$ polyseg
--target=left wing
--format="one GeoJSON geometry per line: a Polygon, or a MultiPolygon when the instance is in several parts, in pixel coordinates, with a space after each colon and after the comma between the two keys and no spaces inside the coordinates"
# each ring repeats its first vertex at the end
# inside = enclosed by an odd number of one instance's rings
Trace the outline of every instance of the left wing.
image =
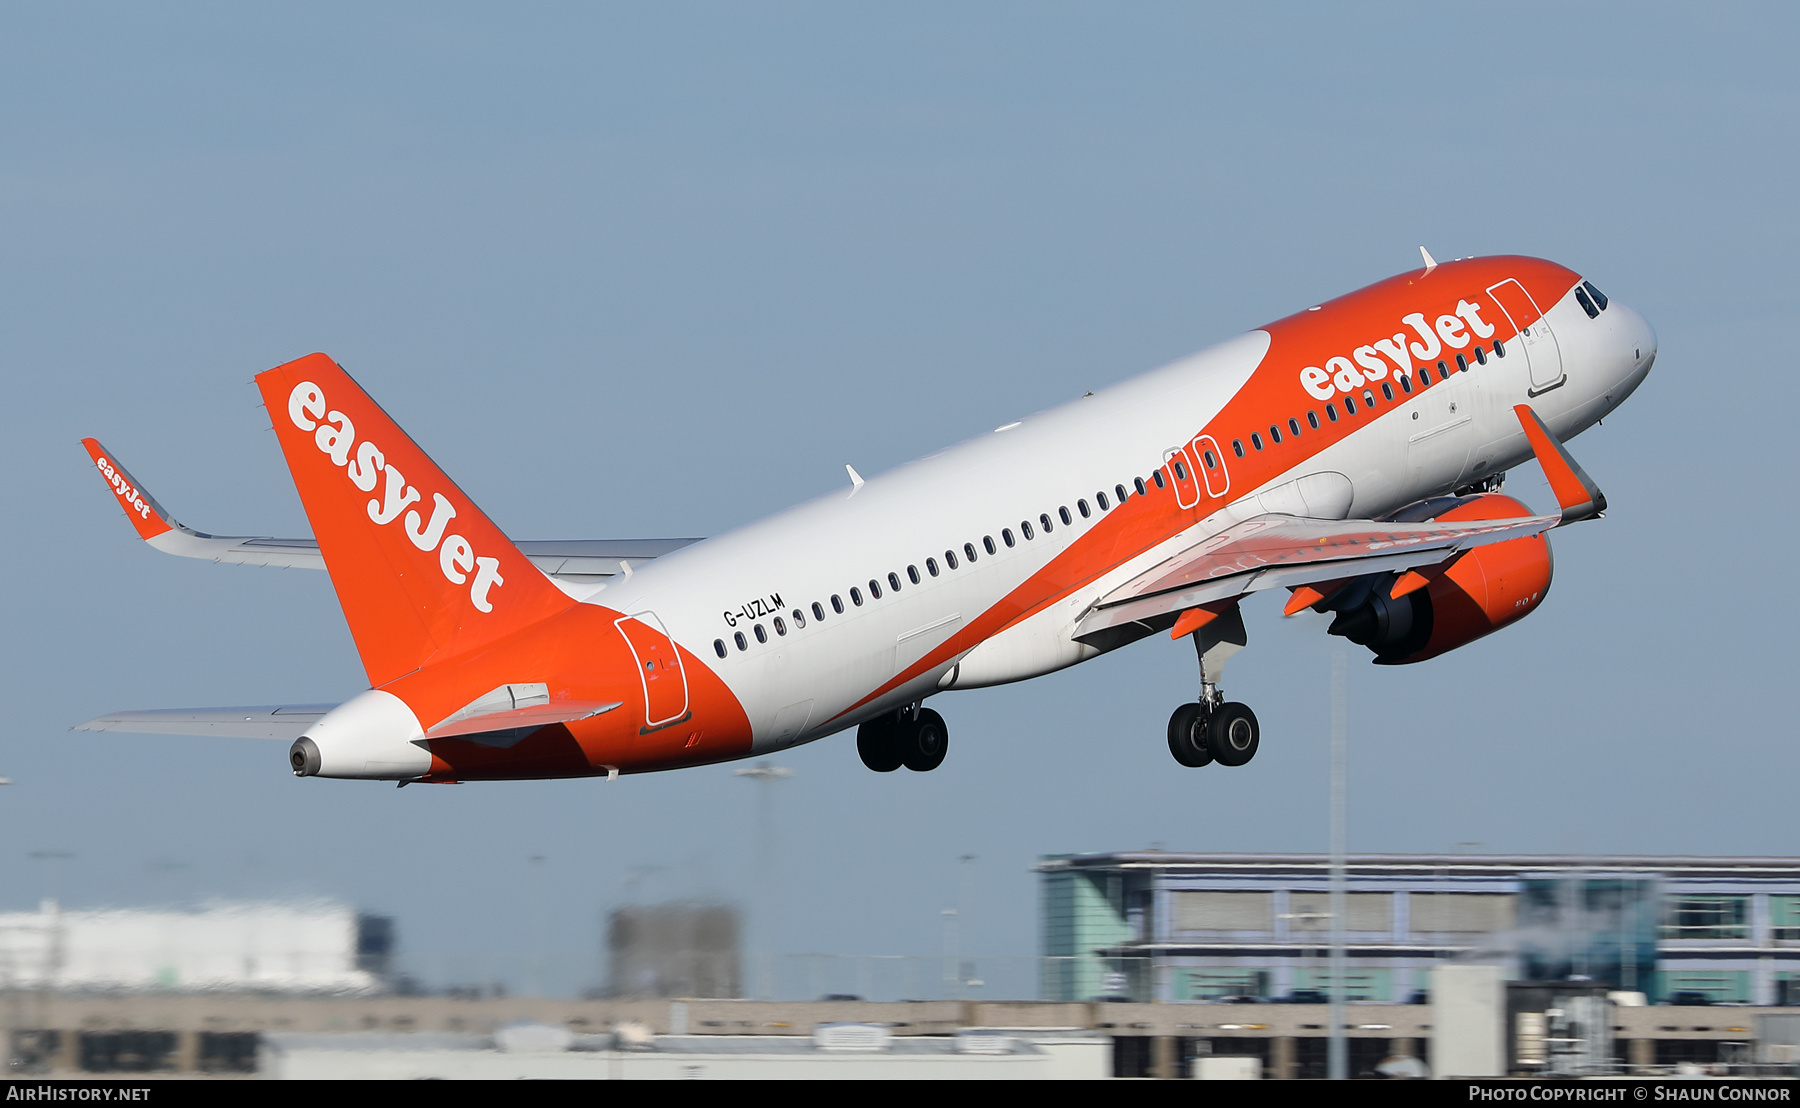
{"type": "MultiPolygon", "coordinates": [[[[1398,572],[1445,563],[1472,548],[1541,533],[1557,526],[1599,517],[1606,507],[1604,494],[1527,404],[1513,409],[1562,509],[1556,514],[1489,520],[1407,523],[1366,520],[1328,520],[1270,513],[1245,520],[1157,565],[1096,601],[1077,621],[1073,638],[1101,645],[1127,624],[1139,624],[1138,634],[1172,625],[1176,637],[1198,629],[1240,596],[1272,587],[1294,588],[1375,573],[1398,572]]],[[[1287,614],[1293,614],[1324,595],[1315,591],[1291,600],[1287,614]]],[[[1396,586],[1408,592],[1425,582],[1402,580],[1396,586]]]]}
{"type": "Polygon", "coordinates": [[[1247,519],[1163,562],[1102,597],[1077,621],[1074,637],[1079,641],[1134,622],[1149,627],[1149,621],[1270,588],[1292,587],[1372,573],[1401,571],[1445,562],[1471,548],[1540,533],[1561,523],[1561,514],[1463,522],[1392,523],[1369,520],[1328,520],[1270,514],[1247,519]]]}

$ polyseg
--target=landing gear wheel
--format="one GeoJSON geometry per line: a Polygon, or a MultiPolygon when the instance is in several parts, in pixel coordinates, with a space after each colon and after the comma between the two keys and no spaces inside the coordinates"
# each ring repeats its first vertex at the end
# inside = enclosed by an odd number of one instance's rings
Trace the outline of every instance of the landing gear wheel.
{"type": "Polygon", "coordinates": [[[1255,756],[1259,745],[1259,726],[1255,715],[1245,704],[1227,701],[1212,713],[1208,745],[1214,758],[1223,766],[1240,766],[1246,764],[1255,756]]]}
{"type": "Polygon", "coordinates": [[[1180,705],[1171,716],[1168,726],[1168,741],[1170,752],[1182,766],[1197,767],[1206,765],[1215,760],[1208,743],[1208,719],[1198,703],[1180,705]]]}
{"type": "Polygon", "coordinates": [[[863,722],[859,727],[857,737],[858,753],[866,767],[876,772],[886,773],[898,769],[902,763],[902,756],[896,733],[896,719],[889,714],[863,722]]]}
{"type": "Polygon", "coordinates": [[[919,772],[927,772],[940,766],[947,754],[947,728],[940,714],[930,709],[921,709],[914,720],[902,715],[895,732],[898,741],[896,745],[902,762],[908,769],[919,772]]]}

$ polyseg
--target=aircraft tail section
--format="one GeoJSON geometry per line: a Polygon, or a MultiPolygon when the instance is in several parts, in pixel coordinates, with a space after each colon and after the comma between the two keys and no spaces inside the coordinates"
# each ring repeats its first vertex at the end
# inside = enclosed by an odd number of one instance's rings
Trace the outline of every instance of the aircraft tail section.
{"type": "Polygon", "coordinates": [[[432,661],[462,654],[566,609],[574,602],[546,578],[355,382],[326,355],[315,353],[257,375],[256,380],[372,687],[377,688],[432,661]]]}

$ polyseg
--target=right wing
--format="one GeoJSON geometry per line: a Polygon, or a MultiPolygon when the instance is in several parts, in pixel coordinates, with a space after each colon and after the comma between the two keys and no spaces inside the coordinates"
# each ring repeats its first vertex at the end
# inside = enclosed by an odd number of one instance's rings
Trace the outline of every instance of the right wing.
{"type": "MultiPolygon", "coordinates": [[[[212,535],[191,529],[174,519],[95,438],[86,438],[81,441],[142,539],[155,549],[174,555],[226,563],[324,570],[325,566],[315,539],[212,535]]],[[[521,541],[514,544],[547,576],[573,583],[595,583],[700,540],[692,538],[668,539],[628,539],[521,541]]]]}

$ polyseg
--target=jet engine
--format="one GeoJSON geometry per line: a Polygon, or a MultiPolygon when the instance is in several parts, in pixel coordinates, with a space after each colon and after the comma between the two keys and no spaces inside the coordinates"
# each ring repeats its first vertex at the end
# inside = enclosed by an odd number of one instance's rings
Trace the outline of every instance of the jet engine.
{"type": "MultiPolygon", "coordinates": [[[[1413,575],[1379,574],[1353,579],[1322,600],[1316,608],[1337,613],[1328,631],[1373,650],[1376,664],[1397,665],[1423,661],[1476,640],[1524,617],[1540,605],[1552,580],[1553,558],[1546,537],[1540,534],[1474,548],[1449,563],[1416,571],[1425,582],[1397,596],[1392,595],[1403,579],[1416,584],[1413,575]]],[[[1490,493],[1464,497],[1442,497],[1417,503],[1393,516],[1403,522],[1497,519],[1531,515],[1529,509],[1511,497],[1490,493]]]]}

